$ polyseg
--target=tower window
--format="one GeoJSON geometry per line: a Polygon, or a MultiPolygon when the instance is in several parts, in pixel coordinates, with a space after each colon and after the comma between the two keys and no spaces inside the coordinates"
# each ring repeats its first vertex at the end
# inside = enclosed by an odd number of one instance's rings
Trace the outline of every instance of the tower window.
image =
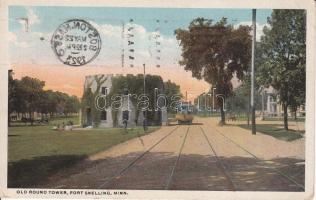
{"type": "Polygon", "coordinates": [[[101,90],[102,95],[107,95],[107,87],[102,87],[101,90]]]}

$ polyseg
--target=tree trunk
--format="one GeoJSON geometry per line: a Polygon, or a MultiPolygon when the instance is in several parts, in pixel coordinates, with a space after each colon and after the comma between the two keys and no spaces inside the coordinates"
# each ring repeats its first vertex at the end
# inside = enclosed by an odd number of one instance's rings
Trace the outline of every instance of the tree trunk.
{"type": "Polygon", "coordinates": [[[251,108],[250,103],[250,99],[251,101],[250,97],[251,99],[250,94],[248,100],[249,100],[248,103],[247,118],[247,125],[250,126],[250,106],[251,108]]]}
{"type": "Polygon", "coordinates": [[[288,107],[287,103],[283,103],[284,117],[284,128],[287,132],[288,130],[288,107]]]}
{"type": "Polygon", "coordinates": [[[12,126],[11,125],[11,121],[10,112],[8,112],[8,127],[12,126]]]}
{"type": "Polygon", "coordinates": [[[223,106],[221,106],[220,109],[221,116],[221,120],[219,124],[221,125],[225,125],[225,113],[223,109],[223,106]]]}
{"type": "Polygon", "coordinates": [[[29,117],[31,125],[32,127],[33,125],[33,117],[32,113],[34,112],[29,112],[29,117]]]}
{"type": "Polygon", "coordinates": [[[297,120],[297,107],[294,111],[294,119],[297,120]]]}

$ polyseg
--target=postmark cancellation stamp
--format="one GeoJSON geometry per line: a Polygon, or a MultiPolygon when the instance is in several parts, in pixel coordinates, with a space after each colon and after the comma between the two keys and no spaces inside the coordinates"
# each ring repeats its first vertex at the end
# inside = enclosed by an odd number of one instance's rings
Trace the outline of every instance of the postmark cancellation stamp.
{"type": "Polygon", "coordinates": [[[73,66],[81,66],[86,64],[92,61],[97,57],[100,52],[101,48],[101,40],[100,35],[97,30],[88,22],[84,20],[78,19],[72,19],[63,23],[57,28],[52,37],[51,42],[51,46],[55,54],[60,61],[66,65],[73,66]]]}

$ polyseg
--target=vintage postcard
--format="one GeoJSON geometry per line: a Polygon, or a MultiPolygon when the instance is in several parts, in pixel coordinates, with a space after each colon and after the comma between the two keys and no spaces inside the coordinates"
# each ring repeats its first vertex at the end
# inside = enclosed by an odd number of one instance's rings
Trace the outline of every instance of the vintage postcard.
{"type": "Polygon", "coordinates": [[[0,170],[0,198],[21,198],[172,199],[311,199],[313,195],[314,176],[315,90],[315,1],[271,1],[164,1],[150,2],[138,0],[134,1],[32,1],[22,0],[12,1],[0,0],[1,17],[0,86],[1,107],[0,112],[1,139],[0,170]]]}

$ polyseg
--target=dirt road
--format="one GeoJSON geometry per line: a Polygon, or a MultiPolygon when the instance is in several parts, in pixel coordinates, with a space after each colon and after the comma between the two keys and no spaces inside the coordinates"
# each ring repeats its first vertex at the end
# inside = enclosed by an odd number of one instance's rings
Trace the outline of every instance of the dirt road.
{"type": "Polygon", "coordinates": [[[58,174],[44,187],[55,188],[129,189],[164,190],[200,190],[219,191],[223,190],[238,191],[304,191],[305,161],[304,154],[304,138],[294,142],[285,142],[263,134],[251,135],[250,131],[234,126],[217,127],[215,120],[210,118],[196,118],[193,125],[179,125],[164,127],[149,135],[134,139],[92,156],[86,161],[80,164],[72,171],[72,175],[58,174]]]}

